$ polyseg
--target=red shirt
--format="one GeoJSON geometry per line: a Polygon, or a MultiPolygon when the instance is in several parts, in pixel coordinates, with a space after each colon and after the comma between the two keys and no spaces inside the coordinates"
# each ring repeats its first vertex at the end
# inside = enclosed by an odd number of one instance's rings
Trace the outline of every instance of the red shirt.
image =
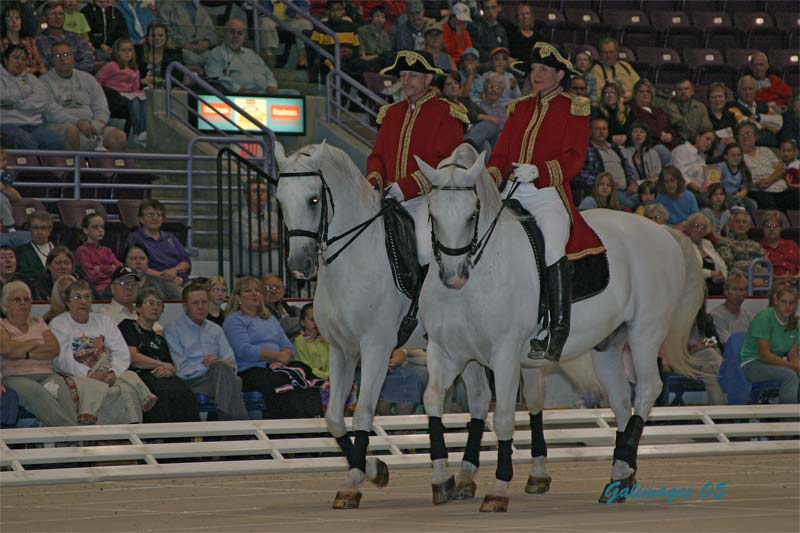
{"type": "Polygon", "coordinates": [[[445,51],[451,58],[455,64],[458,64],[461,58],[462,53],[468,48],[474,47],[473,46],[469,32],[465,29],[460,35],[456,33],[449,23],[443,25],[442,29],[443,33],[445,51]]]}
{"type": "Polygon", "coordinates": [[[775,75],[771,75],[767,77],[771,86],[758,89],[755,96],[755,102],[763,103],[774,102],[779,105],[786,105],[791,98],[792,94],[792,90],[791,87],[775,75]]]}
{"type": "Polygon", "coordinates": [[[773,275],[778,276],[796,276],[800,271],[800,248],[796,242],[782,239],[773,245],[769,245],[766,241],[761,241],[761,245],[765,252],[767,257],[773,266],[773,275]]]}
{"type": "Polygon", "coordinates": [[[558,88],[543,96],[527,95],[508,104],[508,119],[496,143],[487,166],[490,173],[498,184],[511,172],[513,163],[535,164],[541,174],[533,183],[538,188],[555,187],[570,215],[572,225],[566,251],[570,260],[604,252],[602,244],[574,206],[571,188],[567,185],[582,168],[588,148],[590,103],[587,98],[574,96],[558,88]]]}
{"type": "Polygon", "coordinates": [[[449,102],[438,97],[431,91],[412,104],[407,99],[382,107],[377,119],[380,129],[372,151],[367,160],[367,178],[373,186],[384,188],[397,181],[406,200],[429,193],[432,186],[420,171],[414,158],[415,154],[434,168],[462,142],[464,124],[468,122],[465,109],[461,104],[449,102]]]}

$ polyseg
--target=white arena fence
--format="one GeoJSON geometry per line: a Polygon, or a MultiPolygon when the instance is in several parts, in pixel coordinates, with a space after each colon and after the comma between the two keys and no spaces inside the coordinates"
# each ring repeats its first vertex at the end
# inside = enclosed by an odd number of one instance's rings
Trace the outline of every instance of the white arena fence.
{"type": "MultiPolygon", "coordinates": [[[[5,487],[33,485],[161,478],[174,478],[307,472],[344,471],[346,464],[334,440],[327,434],[324,419],[301,419],[43,428],[2,430],[0,436],[0,485],[5,487]]],[[[800,452],[800,405],[750,405],[744,406],[684,407],[654,408],[650,420],[661,424],[646,426],[639,451],[639,458],[663,458],[800,452]]],[[[616,427],[609,409],[545,410],[544,416],[549,461],[611,461],[616,427]]],[[[369,452],[379,456],[392,468],[429,467],[427,424],[425,415],[375,417],[369,452]]],[[[458,465],[467,437],[468,414],[444,415],[450,464],[458,465]]],[[[528,412],[517,412],[513,460],[518,463],[529,462],[531,438],[528,412]]],[[[496,464],[496,440],[489,415],[480,459],[483,465],[496,464]]]]}

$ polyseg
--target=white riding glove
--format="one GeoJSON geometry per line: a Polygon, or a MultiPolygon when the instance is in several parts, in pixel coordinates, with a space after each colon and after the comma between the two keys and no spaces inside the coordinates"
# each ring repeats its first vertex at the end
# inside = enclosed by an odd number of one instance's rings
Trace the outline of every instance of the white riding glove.
{"type": "Polygon", "coordinates": [[[397,183],[393,183],[386,191],[386,196],[391,197],[401,203],[405,200],[404,195],[400,187],[397,183]]]}
{"type": "Polygon", "coordinates": [[[523,183],[531,183],[539,177],[539,171],[536,165],[529,164],[513,163],[512,166],[512,175],[515,181],[523,183]]]}

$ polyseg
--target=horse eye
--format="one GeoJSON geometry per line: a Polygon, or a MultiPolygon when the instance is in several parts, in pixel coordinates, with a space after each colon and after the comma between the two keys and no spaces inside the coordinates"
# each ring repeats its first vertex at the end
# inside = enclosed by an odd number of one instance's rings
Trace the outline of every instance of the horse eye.
{"type": "Polygon", "coordinates": [[[318,196],[314,196],[309,199],[309,205],[313,206],[319,203],[320,201],[320,197],[318,196]]]}
{"type": "Polygon", "coordinates": [[[472,213],[469,218],[469,222],[474,222],[478,217],[478,212],[476,211],[472,213]]]}

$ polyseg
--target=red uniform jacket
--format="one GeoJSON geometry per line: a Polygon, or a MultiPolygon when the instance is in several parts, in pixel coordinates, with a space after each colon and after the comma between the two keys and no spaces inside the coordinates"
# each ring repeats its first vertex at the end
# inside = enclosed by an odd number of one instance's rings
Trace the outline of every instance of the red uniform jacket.
{"type": "Polygon", "coordinates": [[[511,172],[513,163],[535,164],[541,174],[533,183],[537,188],[556,187],[570,217],[572,224],[566,251],[568,258],[572,260],[604,252],[602,244],[574,206],[571,189],[568,184],[583,166],[589,142],[589,124],[590,104],[588,99],[563,92],[560,87],[540,98],[535,95],[528,95],[513,101],[508,106],[509,117],[492,152],[488,165],[488,170],[498,184],[511,172]]]}
{"type": "Polygon", "coordinates": [[[384,189],[394,182],[398,183],[406,200],[428,193],[431,189],[430,183],[419,170],[414,154],[433,167],[450,155],[463,139],[464,124],[469,122],[464,108],[461,104],[449,102],[435,96],[434,92],[429,92],[412,105],[407,99],[381,108],[377,121],[381,126],[373,149],[367,160],[367,178],[372,185],[384,189]]]}

